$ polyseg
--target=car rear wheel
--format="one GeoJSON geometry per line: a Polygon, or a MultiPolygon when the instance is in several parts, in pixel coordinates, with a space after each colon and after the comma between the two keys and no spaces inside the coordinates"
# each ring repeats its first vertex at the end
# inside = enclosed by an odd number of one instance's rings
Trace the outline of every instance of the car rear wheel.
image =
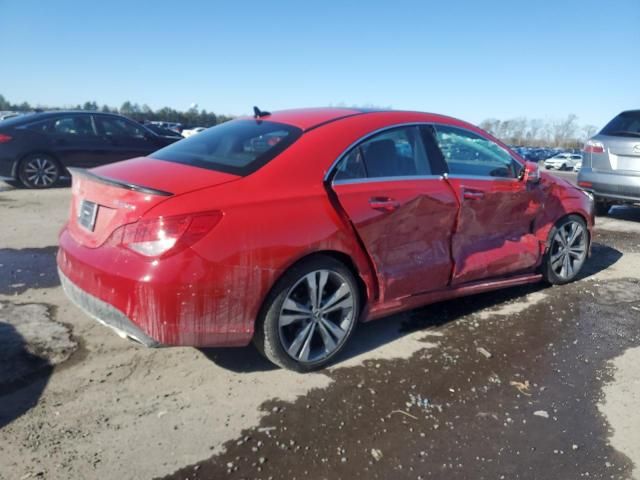
{"type": "Polygon", "coordinates": [[[608,202],[600,201],[596,200],[594,207],[596,217],[597,216],[607,216],[609,212],[611,206],[608,202]]]}
{"type": "Polygon", "coordinates": [[[20,163],[18,169],[18,174],[20,182],[27,188],[39,189],[51,187],[57,182],[61,174],[61,169],[57,161],[51,156],[44,154],[35,154],[25,157],[20,163]]]}
{"type": "Polygon", "coordinates": [[[346,266],[332,257],[322,255],[305,260],[288,271],[278,282],[266,301],[256,328],[254,342],[257,348],[272,362],[281,367],[301,372],[310,371],[327,365],[343,348],[352,334],[359,317],[361,303],[358,285],[354,276],[346,266]]]}
{"type": "Polygon", "coordinates": [[[552,284],[565,284],[575,279],[580,272],[585,262],[589,247],[589,235],[585,221],[577,215],[570,215],[559,220],[552,229],[549,236],[549,246],[544,258],[542,272],[546,281],[552,284]]]}

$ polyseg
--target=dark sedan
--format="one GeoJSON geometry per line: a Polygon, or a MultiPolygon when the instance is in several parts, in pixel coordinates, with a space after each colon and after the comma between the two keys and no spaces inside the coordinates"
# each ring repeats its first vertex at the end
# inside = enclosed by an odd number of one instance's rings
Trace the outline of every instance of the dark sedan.
{"type": "Polygon", "coordinates": [[[179,139],[156,134],[144,126],[120,115],[94,112],[56,111],[29,114],[0,121],[0,179],[19,184],[29,188],[46,188],[54,185],[60,178],[68,175],[67,167],[90,168],[130,158],[147,155],[179,139]]]}

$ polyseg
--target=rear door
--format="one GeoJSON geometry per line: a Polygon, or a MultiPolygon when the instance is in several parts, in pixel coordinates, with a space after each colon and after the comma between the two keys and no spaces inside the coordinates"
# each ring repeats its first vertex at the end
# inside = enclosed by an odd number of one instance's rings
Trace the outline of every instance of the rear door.
{"type": "Polygon", "coordinates": [[[389,300],[447,287],[451,273],[451,236],[458,212],[458,204],[453,191],[441,175],[435,174],[419,126],[405,126],[388,129],[364,140],[353,148],[339,163],[332,184],[341,206],[348,216],[372,259],[381,285],[381,300],[389,300]]]}
{"type": "Polygon", "coordinates": [[[96,124],[99,134],[109,143],[110,147],[109,161],[113,162],[141,156],[145,156],[160,148],[161,145],[149,133],[145,128],[132,121],[121,117],[106,115],[96,115],[96,124]]]}
{"type": "Polygon", "coordinates": [[[506,150],[491,140],[469,130],[450,126],[436,125],[433,129],[433,135],[442,152],[449,171],[448,180],[456,192],[460,205],[460,212],[451,246],[454,265],[451,285],[456,285],[488,278],[529,271],[537,265],[541,254],[539,242],[532,232],[531,227],[534,219],[540,210],[542,202],[542,192],[538,186],[524,182],[519,178],[522,167],[506,150]]]}

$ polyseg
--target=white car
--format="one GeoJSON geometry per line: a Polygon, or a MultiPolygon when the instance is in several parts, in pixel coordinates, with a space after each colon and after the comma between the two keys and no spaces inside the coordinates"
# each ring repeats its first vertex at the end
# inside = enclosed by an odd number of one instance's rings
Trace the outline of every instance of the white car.
{"type": "Polygon", "coordinates": [[[582,156],[578,154],[564,153],[560,153],[544,161],[545,168],[549,169],[564,170],[573,170],[578,162],[582,163],[582,156]]]}
{"type": "Polygon", "coordinates": [[[195,127],[197,128],[190,129],[186,129],[182,131],[182,136],[186,138],[201,132],[205,130],[207,128],[201,127],[195,127]]]}
{"type": "Polygon", "coordinates": [[[573,171],[575,172],[579,172],[582,166],[582,161],[578,161],[574,167],[573,166],[573,171]]]}

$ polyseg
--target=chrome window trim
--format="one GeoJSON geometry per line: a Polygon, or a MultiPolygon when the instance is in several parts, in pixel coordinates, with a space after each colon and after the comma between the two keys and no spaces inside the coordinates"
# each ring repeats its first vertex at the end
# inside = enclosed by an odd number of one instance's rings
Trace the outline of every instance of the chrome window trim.
{"type": "MultiPolygon", "coordinates": [[[[378,134],[386,131],[398,128],[416,126],[431,126],[437,128],[439,125],[445,127],[454,128],[468,132],[474,135],[479,135],[479,134],[467,128],[438,122],[409,122],[386,126],[373,131],[361,137],[346,148],[330,166],[324,176],[323,181],[325,184],[334,175],[336,167],[345,156],[354,148],[361,143],[378,134]]],[[[336,185],[352,183],[369,183],[381,181],[428,179],[453,178],[484,180],[503,180],[520,182],[522,178],[514,177],[516,178],[501,177],[448,174],[443,175],[383,177],[370,177],[359,179],[355,179],[331,181],[331,185],[336,185]]],[[[502,146],[489,138],[480,135],[480,136],[493,143],[508,154],[523,170],[526,166],[518,160],[514,155],[502,146]]]]}
{"type": "Polygon", "coordinates": [[[448,174],[448,178],[462,179],[483,180],[490,181],[494,180],[514,182],[519,182],[522,180],[517,177],[501,177],[487,176],[475,175],[453,174],[448,174]]]}
{"type": "Polygon", "coordinates": [[[409,181],[432,180],[444,180],[444,175],[417,175],[415,176],[401,176],[379,177],[371,177],[355,179],[351,179],[337,180],[332,182],[332,185],[347,185],[352,184],[373,183],[377,183],[395,181],[409,181]]]}

